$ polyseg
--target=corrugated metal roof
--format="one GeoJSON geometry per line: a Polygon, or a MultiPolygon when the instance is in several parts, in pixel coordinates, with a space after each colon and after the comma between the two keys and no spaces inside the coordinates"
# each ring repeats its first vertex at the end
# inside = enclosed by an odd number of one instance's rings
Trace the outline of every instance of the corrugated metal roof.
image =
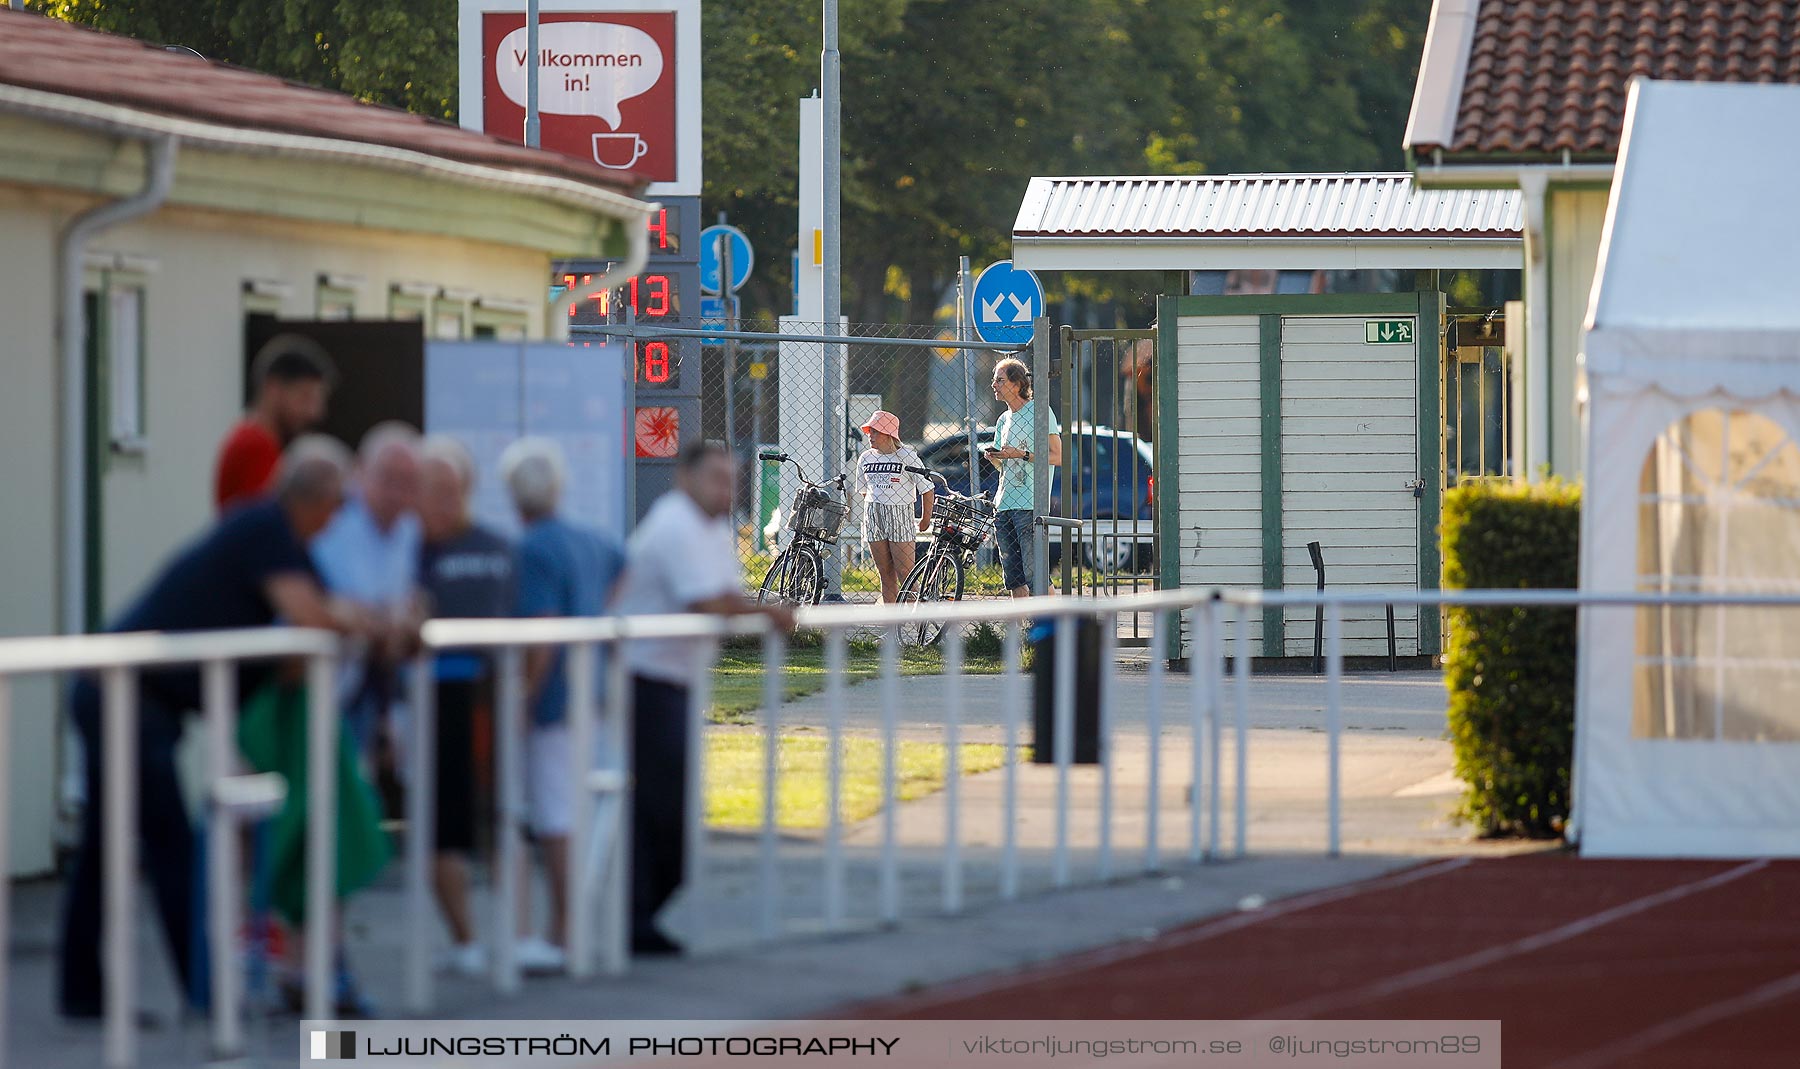
{"type": "Polygon", "coordinates": [[[1523,222],[1521,193],[1517,190],[1418,189],[1404,172],[1356,174],[1258,174],[1214,176],[1032,178],[1013,229],[1014,238],[1130,237],[1135,238],[1305,238],[1314,240],[1399,238],[1453,240],[1520,238],[1523,222]]]}

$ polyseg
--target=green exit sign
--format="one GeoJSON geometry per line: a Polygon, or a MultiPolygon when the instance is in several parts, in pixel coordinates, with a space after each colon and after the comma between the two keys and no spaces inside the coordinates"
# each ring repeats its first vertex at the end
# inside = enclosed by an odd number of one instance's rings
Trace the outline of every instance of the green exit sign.
{"type": "Polygon", "coordinates": [[[1365,344],[1411,344],[1414,340],[1414,322],[1410,319],[1373,319],[1365,321],[1365,344]]]}

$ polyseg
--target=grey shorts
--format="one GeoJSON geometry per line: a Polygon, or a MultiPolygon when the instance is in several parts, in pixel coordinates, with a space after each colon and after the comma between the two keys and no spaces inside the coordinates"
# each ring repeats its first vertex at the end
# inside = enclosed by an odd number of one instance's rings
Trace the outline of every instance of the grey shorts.
{"type": "Polygon", "coordinates": [[[913,543],[918,535],[916,514],[913,505],[881,504],[871,502],[865,506],[862,528],[864,541],[871,544],[879,541],[913,543]]]}

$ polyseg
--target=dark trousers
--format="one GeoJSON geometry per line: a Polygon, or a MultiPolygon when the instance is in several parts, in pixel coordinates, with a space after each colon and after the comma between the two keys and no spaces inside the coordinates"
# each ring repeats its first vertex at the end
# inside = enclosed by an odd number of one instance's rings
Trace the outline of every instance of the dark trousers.
{"type": "Polygon", "coordinates": [[[686,805],[689,691],[685,688],[638,676],[634,680],[633,768],[634,778],[632,860],[632,914],[634,939],[656,938],[654,919],[682,882],[685,859],[686,805]]]}
{"type": "MultiPolygon", "coordinates": [[[[193,991],[193,901],[194,833],[181,795],[174,755],[182,729],[181,712],[140,687],[137,768],[139,794],[135,808],[140,836],[139,861],[152,886],[170,952],[179,970],[184,991],[193,991]]],[[[66,1015],[95,1016],[103,1011],[103,984],[101,970],[104,779],[103,771],[101,697],[99,687],[85,677],[73,687],[72,715],[83,744],[86,793],[79,850],[68,882],[62,934],[60,1007],[66,1015]]]]}

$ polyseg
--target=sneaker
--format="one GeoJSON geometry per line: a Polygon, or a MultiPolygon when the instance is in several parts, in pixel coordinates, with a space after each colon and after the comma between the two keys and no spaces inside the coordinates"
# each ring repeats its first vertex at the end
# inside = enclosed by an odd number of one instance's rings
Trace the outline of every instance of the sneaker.
{"type": "Polygon", "coordinates": [[[566,958],[562,949],[537,936],[520,939],[515,948],[515,961],[521,971],[530,974],[545,974],[562,972],[566,965],[566,958]]]}
{"type": "Polygon", "coordinates": [[[486,974],[488,967],[488,959],[485,947],[479,943],[470,943],[451,947],[440,955],[439,970],[445,972],[465,977],[478,978],[486,974]]]}

